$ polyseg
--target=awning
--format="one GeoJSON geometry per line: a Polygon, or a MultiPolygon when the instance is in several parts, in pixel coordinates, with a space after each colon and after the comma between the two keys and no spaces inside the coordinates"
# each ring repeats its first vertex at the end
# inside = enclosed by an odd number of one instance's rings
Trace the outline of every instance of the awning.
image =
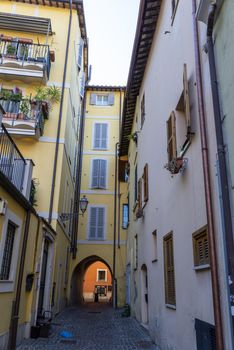
{"type": "Polygon", "coordinates": [[[52,35],[52,32],[51,21],[49,18],[45,18],[30,16],[19,15],[0,12],[0,29],[13,30],[24,32],[40,34],[48,35],[46,34],[52,35]]]}

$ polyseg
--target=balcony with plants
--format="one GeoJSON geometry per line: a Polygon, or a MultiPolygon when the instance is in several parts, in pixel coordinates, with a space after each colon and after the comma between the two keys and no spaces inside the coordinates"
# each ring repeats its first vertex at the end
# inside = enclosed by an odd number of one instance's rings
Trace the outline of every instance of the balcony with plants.
{"type": "Polygon", "coordinates": [[[19,38],[15,38],[4,36],[0,36],[0,77],[6,79],[19,79],[25,82],[30,82],[34,81],[46,83],[49,78],[51,65],[51,61],[53,62],[55,58],[54,56],[54,52],[50,50],[48,45],[36,44],[30,39],[19,38]]]}
{"type": "Polygon", "coordinates": [[[3,110],[3,115],[2,122],[9,134],[34,137],[38,139],[44,132],[44,128],[45,120],[49,118],[49,114],[53,104],[59,102],[60,98],[60,90],[54,86],[46,88],[39,87],[36,91],[36,94],[28,97],[23,97],[21,90],[17,88],[13,90],[6,90],[2,89],[0,92],[0,104],[3,110]]]}

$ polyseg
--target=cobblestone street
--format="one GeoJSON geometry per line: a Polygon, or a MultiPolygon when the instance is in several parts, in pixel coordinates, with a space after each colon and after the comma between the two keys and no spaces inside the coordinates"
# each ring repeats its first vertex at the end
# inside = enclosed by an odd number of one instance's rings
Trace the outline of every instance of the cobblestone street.
{"type": "Polygon", "coordinates": [[[121,311],[115,311],[110,306],[102,304],[89,304],[88,306],[77,308],[68,308],[53,320],[52,332],[49,338],[27,339],[16,349],[21,350],[42,350],[68,350],[72,349],[87,350],[137,350],[141,349],[156,350],[156,346],[152,342],[146,330],[134,319],[121,317],[121,311]],[[65,339],[60,336],[61,331],[67,331],[73,334],[75,338],[69,339],[65,339]]]}

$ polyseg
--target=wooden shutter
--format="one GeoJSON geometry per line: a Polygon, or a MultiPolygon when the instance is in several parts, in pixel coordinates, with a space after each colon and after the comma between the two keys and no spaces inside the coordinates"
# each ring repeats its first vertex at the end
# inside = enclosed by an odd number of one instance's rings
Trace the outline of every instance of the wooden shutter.
{"type": "Polygon", "coordinates": [[[194,260],[194,264],[195,266],[199,266],[206,265],[210,263],[209,247],[208,238],[207,227],[204,228],[193,234],[193,242],[194,260]]]}
{"type": "Polygon", "coordinates": [[[92,182],[91,187],[94,188],[98,188],[99,186],[99,161],[100,160],[97,159],[93,160],[92,167],[92,182]]]}
{"type": "Polygon", "coordinates": [[[108,94],[108,105],[114,105],[114,95],[115,94],[112,93],[108,94]]]}
{"type": "Polygon", "coordinates": [[[90,210],[90,221],[89,234],[89,238],[95,238],[96,234],[97,220],[97,209],[99,209],[95,207],[91,207],[90,210]]]}
{"type": "Polygon", "coordinates": [[[188,65],[184,64],[183,79],[183,86],[184,92],[183,90],[184,100],[184,106],[186,118],[187,132],[187,136],[190,136],[191,134],[191,121],[190,104],[189,89],[187,73],[187,66],[188,65]]]}
{"type": "Polygon", "coordinates": [[[147,162],[144,168],[143,178],[144,186],[144,202],[147,202],[148,200],[149,193],[148,188],[148,165],[147,162]]]}
{"type": "Polygon", "coordinates": [[[91,93],[90,96],[90,105],[96,105],[96,96],[98,96],[94,93],[91,93]]]}
{"type": "Polygon", "coordinates": [[[172,111],[170,116],[167,122],[167,144],[168,160],[169,162],[176,158],[177,157],[176,140],[176,119],[174,111],[172,111]]]}
{"type": "Polygon", "coordinates": [[[82,63],[83,50],[84,42],[82,38],[80,38],[80,41],[78,45],[78,56],[77,63],[79,68],[81,68],[82,64],[82,63]]]}
{"type": "Polygon", "coordinates": [[[136,164],[135,170],[134,185],[134,201],[136,202],[138,198],[138,175],[137,166],[136,164]]]}
{"type": "Polygon", "coordinates": [[[107,161],[105,160],[99,160],[99,188],[105,189],[106,187],[106,175],[107,165],[107,161]]]}
{"type": "Polygon", "coordinates": [[[105,209],[103,208],[97,208],[97,238],[100,239],[104,238],[104,219],[105,209]]]}
{"type": "Polygon", "coordinates": [[[174,305],[176,304],[175,285],[174,264],[173,242],[173,234],[171,233],[164,238],[164,259],[165,279],[165,300],[166,304],[174,305]]]}
{"type": "Polygon", "coordinates": [[[138,181],[138,209],[141,209],[142,207],[142,181],[141,177],[138,181]]]}
{"type": "Polygon", "coordinates": [[[107,131],[108,125],[106,124],[101,124],[101,147],[102,149],[106,149],[107,147],[107,131]]]}

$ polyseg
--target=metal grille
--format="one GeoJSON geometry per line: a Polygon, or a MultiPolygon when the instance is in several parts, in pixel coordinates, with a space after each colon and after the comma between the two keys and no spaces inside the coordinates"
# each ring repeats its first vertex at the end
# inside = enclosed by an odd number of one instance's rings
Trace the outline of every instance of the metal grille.
{"type": "Polygon", "coordinates": [[[0,280],[7,280],[9,279],[11,263],[13,250],[14,241],[16,228],[15,225],[10,222],[8,222],[7,232],[4,250],[2,263],[1,268],[0,280]]]}
{"type": "Polygon", "coordinates": [[[18,190],[22,190],[23,183],[26,164],[25,160],[18,149],[13,140],[7,132],[3,124],[1,129],[0,127],[0,170],[14,185],[18,190]]]}
{"type": "Polygon", "coordinates": [[[197,350],[216,350],[216,343],[215,330],[215,326],[212,325],[206,322],[202,321],[198,319],[195,319],[195,324],[197,343],[197,350]]]}

